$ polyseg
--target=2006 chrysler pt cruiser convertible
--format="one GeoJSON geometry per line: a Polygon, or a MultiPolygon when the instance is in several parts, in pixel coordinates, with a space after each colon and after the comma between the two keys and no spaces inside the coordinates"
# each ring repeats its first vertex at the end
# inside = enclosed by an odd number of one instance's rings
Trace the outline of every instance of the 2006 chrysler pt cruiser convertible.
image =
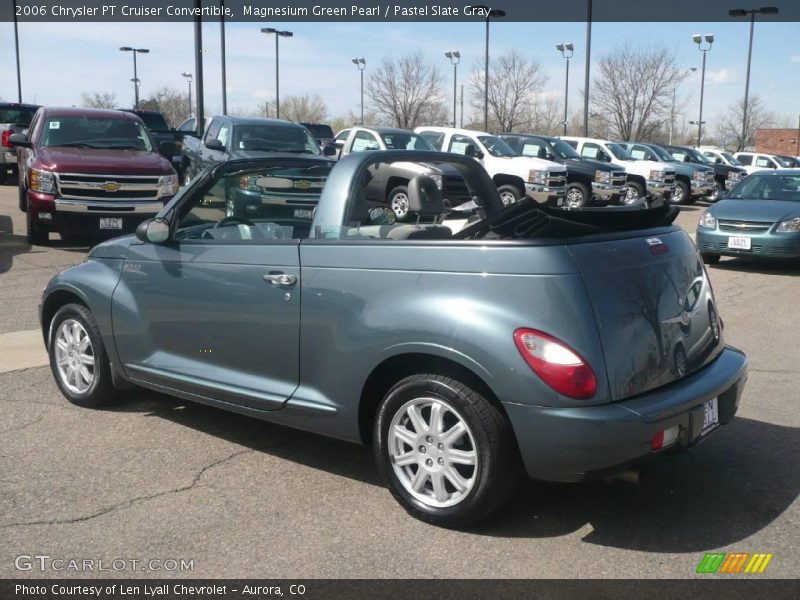
{"type": "Polygon", "coordinates": [[[385,151],[353,154],[335,164],[320,156],[283,155],[224,163],[203,173],[133,235],[96,245],[86,262],[56,275],[45,290],[40,316],[55,381],[69,401],[90,408],[118,400],[126,388],[138,386],[349,441],[373,445],[377,466],[393,495],[413,516],[447,527],[465,526],[487,516],[509,497],[521,466],[533,478],[566,482],[613,475],[661,453],[692,447],[734,417],[746,379],[747,361],[741,352],[724,344],[722,327],[704,266],[689,237],[674,224],[675,208],[565,211],[539,206],[528,198],[505,208],[487,174],[470,158],[438,152],[385,151]],[[399,224],[387,204],[366,199],[364,189],[376,171],[396,161],[433,164],[455,181],[439,182],[424,172],[408,181],[409,217],[399,224]]]}

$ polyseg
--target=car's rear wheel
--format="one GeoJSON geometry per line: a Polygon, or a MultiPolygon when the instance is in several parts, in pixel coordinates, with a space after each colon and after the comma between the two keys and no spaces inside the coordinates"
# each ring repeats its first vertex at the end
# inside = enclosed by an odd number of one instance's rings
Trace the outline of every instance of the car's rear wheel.
{"type": "Polygon", "coordinates": [[[507,184],[498,187],[498,193],[504,206],[509,206],[519,201],[522,197],[522,192],[514,185],[507,184]]]}
{"type": "Polygon", "coordinates": [[[34,222],[30,211],[26,211],[26,239],[29,245],[46,245],[49,240],[49,233],[40,229],[34,222]]]}
{"type": "Polygon", "coordinates": [[[641,197],[645,195],[645,191],[643,186],[639,182],[635,181],[630,181],[627,183],[625,196],[623,200],[625,204],[632,204],[635,202],[641,197]]]}
{"type": "Polygon", "coordinates": [[[713,264],[717,264],[721,259],[721,255],[717,254],[709,253],[701,253],[701,257],[704,263],[709,265],[713,264]]]}
{"type": "Polygon", "coordinates": [[[113,387],[110,366],[99,329],[91,312],[85,307],[79,304],[71,303],[60,308],[53,318],[49,331],[49,341],[48,345],[50,364],[56,383],[62,393],[70,402],[79,406],[93,408],[109,404],[115,400],[120,393],[113,387]]]}
{"type": "Polygon", "coordinates": [[[581,183],[576,182],[570,184],[567,190],[565,200],[565,206],[570,209],[576,209],[581,208],[587,205],[591,196],[591,192],[587,186],[581,183]]]}
{"type": "Polygon", "coordinates": [[[500,507],[509,497],[518,478],[516,454],[512,431],[503,413],[477,391],[456,380],[434,374],[423,374],[405,378],[394,386],[386,395],[378,411],[374,433],[375,458],[380,473],[395,498],[412,516],[433,524],[448,527],[463,527],[482,519],[500,507]]]}
{"type": "Polygon", "coordinates": [[[403,185],[394,187],[389,193],[388,200],[389,206],[399,221],[405,220],[409,215],[409,208],[410,206],[407,186],[403,185]]]}

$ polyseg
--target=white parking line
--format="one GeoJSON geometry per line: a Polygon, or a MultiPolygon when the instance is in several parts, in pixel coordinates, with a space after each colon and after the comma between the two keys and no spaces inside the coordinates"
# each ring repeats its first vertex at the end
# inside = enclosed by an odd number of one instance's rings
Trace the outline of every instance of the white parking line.
{"type": "Polygon", "coordinates": [[[34,330],[22,331],[0,334],[0,373],[4,373],[18,370],[47,365],[49,361],[44,345],[41,331],[35,328],[34,330]]]}

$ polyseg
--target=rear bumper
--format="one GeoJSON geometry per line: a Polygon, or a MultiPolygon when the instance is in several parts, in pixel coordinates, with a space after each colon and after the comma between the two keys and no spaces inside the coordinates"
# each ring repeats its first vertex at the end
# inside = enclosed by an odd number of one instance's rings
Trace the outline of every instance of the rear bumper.
{"type": "Polygon", "coordinates": [[[735,237],[740,234],[722,232],[715,230],[706,231],[699,227],[696,236],[696,244],[700,252],[708,254],[715,254],[729,256],[754,256],[768,258],[800,258],[800,234],[778,234],[764,233],[757,235],[741,235],[751,238],[751,250],[741,250],[728,248],[728,237],[735,237]]]}
{"type": "Polygon", "coordinates": [[[3,149],[5,150],[0,151],[0,169],[17,172],[18,163],[16,151],[10,151],[3,149]]]}
{"type": "Polygon", "coordinates": [[[562,408],[540,407],[503,402],[504,407],[513,427],[527,473],[530,477],[550,481],[573,482],[612,473],[674,449],[692,447],[709,436],[700,437],[705,401],[718,397],[720,427],[729,422],[736,412],[747,377],[747,360],[743,352],[727,346],[714,362],[680,381],[651,392],[617,403],[581,408],[562,408]],[[651,450],[651,441],[656,432],[678,425],[680,431],[677,443],[656,453],[651,450]]]}

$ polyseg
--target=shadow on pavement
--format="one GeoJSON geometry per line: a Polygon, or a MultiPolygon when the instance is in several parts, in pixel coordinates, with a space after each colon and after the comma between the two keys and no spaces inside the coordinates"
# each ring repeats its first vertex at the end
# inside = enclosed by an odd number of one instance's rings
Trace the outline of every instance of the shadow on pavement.
{"type": "MultiPolygon", "coordinates": [[[[800,496],[800,435],[797,428],[779,426],[740,417],[721,429],[698,448],[678,456],[666,456],[652,464],[640,484],[594,482],[579,484],[553,484],[524,480],[510,506],[469,533],[494,537],[543,538],[570,534],[589,524],[593,530],[583,540],[596,545],[655,552],[699,552],[735,543],[764,529],[800,496]]],[[[371,485],[381,485],[368,448],[299,431],[198,404],[143,391],[113,410],[146,413],[284,459],[371,485]]]]}
{"type": "Polygon", "coordinates": [[[712,270],[717,269],[727,271],[795,276],[800,276],[800,258],[796,259],[762,259],[747,257],[733,257],[729,258],[723,257],[718,264],[706,266],[712,270]]]}
{"type": "MultiPolygon", "coordinates": [[[[9,271],[12,267],[15,256],[33,253],[47,252],[45,248],[30,245],[27,241],[25,235],[18,235],[13,233],[13,223],[11,217],[7,215],[0,215],[0,274],[9,271]]],[[[86,253],[90,247],[86,240],[75,241],[51,240],[46,248],[54,248],[81,253],[86,253]]]]}

